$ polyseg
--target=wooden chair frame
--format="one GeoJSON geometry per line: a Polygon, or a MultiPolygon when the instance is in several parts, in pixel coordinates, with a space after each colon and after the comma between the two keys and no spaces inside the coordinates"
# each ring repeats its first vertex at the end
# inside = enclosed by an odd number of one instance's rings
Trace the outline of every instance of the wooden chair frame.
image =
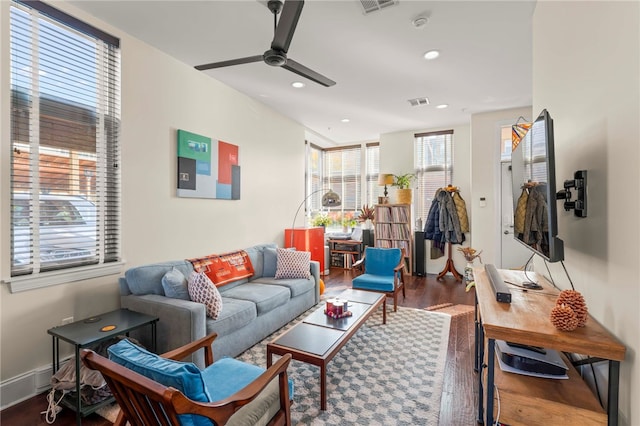
{"type": "MultiPolygon", "coordinates": [[[[392,297],[394,302],[394,312],[397,312],[397,300],[399,291],[402,290],[403,298],[406,298],[404,275],[404,270],[406,269],[405,262],[406,252],[404,248],[401,248],[401,257],[399,263],[394,268],[394,290],[387,292],[376,290],[371,290],[359,288],[357,290],[377,292],[386,294],[388,297],[392,297]]],[[[352,269],[365,273],[366,249],[361,259],[354,263],[352,269]]]]}
{"type": "MultiPolygon", "coordinates": [[[[123,426],[128,422],[133,426],[166,425],[179,425],[178,414],[197,414],[208,418],[218,425],[225,425],[232,415],[259,395],[274,378],[278,377],[280,394],[280,409],[268,424],[273,425],[291,425],[288,378],[286,370],[291,359],[291,354],[284,355],[254,381],[228,398],[219,401],[207,403],[193,401],[173,387],[167,387],[91,351],[84,349],[81,355],[82,361],[90,368],[101,372],[121,409],[114,425],[123,426]]],[[[205,352],[205,364],[209,367],[213,362],[213,352],[211,345],[218,334],[213,333],[198,340],[166,353],[160,356],[174,360],[181,360],[202,348],[205,352]]]]}

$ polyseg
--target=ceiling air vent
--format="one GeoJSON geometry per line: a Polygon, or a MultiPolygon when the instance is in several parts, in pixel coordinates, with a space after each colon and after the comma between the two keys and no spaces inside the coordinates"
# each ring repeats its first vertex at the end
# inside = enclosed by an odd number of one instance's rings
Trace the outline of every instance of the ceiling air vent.
{"type": "Polygon", "coordinates": [[[375,11],[380,10],[386,7],[394,5],[398,3],[398,0],[360,0],[362,6],[365,14],[367,14],[375,11]]]}
{"type": "Polygon", "coordinates": [[[426,97],[419,97],[421,98],[416,98],[408,100],[411,106],[415,107],[420,106],[429,105],[430,103],[428,98],[426,97]]]}

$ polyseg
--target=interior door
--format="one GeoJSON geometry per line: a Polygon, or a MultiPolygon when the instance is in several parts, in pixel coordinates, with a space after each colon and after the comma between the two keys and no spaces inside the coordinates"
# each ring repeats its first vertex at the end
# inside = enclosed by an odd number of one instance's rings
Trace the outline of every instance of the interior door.
{"type": "Polygon", "coordinates": [[[506,269],[515,269],[522,268],[532,253],[520,243],[514,240],[514,218],[513,199],[511,179],[511,169],[510,162],[502,162],[501,165],[501,268],[506,269]]]}

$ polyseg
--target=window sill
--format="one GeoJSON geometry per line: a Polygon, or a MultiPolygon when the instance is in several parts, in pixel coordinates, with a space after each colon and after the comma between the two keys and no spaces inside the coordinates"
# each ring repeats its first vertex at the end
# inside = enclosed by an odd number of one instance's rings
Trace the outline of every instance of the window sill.
{"type": "Polygon", "coordinates": [[[100,265],[95,265],[66,270],[54,271],[38,274],[34,276],[28,275],[24,276],[12,277],[8,279],[4,279],[2,282],[9,285],[10,292],[14,293],[42,288],[78,281],[110,275],[120,274],[125,263],[121,261],[100,265]]]}

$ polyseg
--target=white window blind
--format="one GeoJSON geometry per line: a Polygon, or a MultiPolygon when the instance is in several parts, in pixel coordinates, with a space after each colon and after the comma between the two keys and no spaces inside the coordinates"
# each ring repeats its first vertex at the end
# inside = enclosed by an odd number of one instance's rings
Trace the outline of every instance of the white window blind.
{"type": "Polygon", "coordinates": [[[378,186],[379,164],[379,151],[380,153],[379,143],[370,143],[366,145],[366,200],[365,204],[372,206],[377,203],[377,196],[382,195],[382,187],[378,186]]]}
{"type": "Polygon", "coordinates": [[[321,148],[312,144],[308,144],[307,159],[307,168],[306,185],[307,195],[312,194],[309,201],[310,206],[308,216],[322,209],[321,199],[324,193],[323,189],[329,190],[323,186],[322,177],[322,163],[323,152],[321,148]]]}
{"type": "Polygon", "coordinates": [[[344,212],[354,212],[360,209],[361,205],[361,148],[359,145],[346,147],[328,149],[324,151],[324,175],[325,187],[331,189],[340,195],[341,199],[341,206],[334,209],[344,212]]]}
{"type": "Polygon", "coordinates": [[[423,133],[414,135],[414,144],[415,172],[417,179],[417,187],[415,197],[415,219],[420,218],[425,221],[435,193],[438,189],[447,185],[452,184],[453,178],[453,152],[452,148],[453,130],[423,133]]]}
{"type": "Polygon", "coordinates": [[[120,128],[120,61],[119,40],[48,5],[37,1],[13,1],[10,10],[11,134],[12,147],[11,170],[11,277],[28,275],[37,277],[44,273],[65,270],[72,271],[79,267],[107,264],[120,261],[120,244],[119,240],[120,208],[119,136],[120,128]]]}

